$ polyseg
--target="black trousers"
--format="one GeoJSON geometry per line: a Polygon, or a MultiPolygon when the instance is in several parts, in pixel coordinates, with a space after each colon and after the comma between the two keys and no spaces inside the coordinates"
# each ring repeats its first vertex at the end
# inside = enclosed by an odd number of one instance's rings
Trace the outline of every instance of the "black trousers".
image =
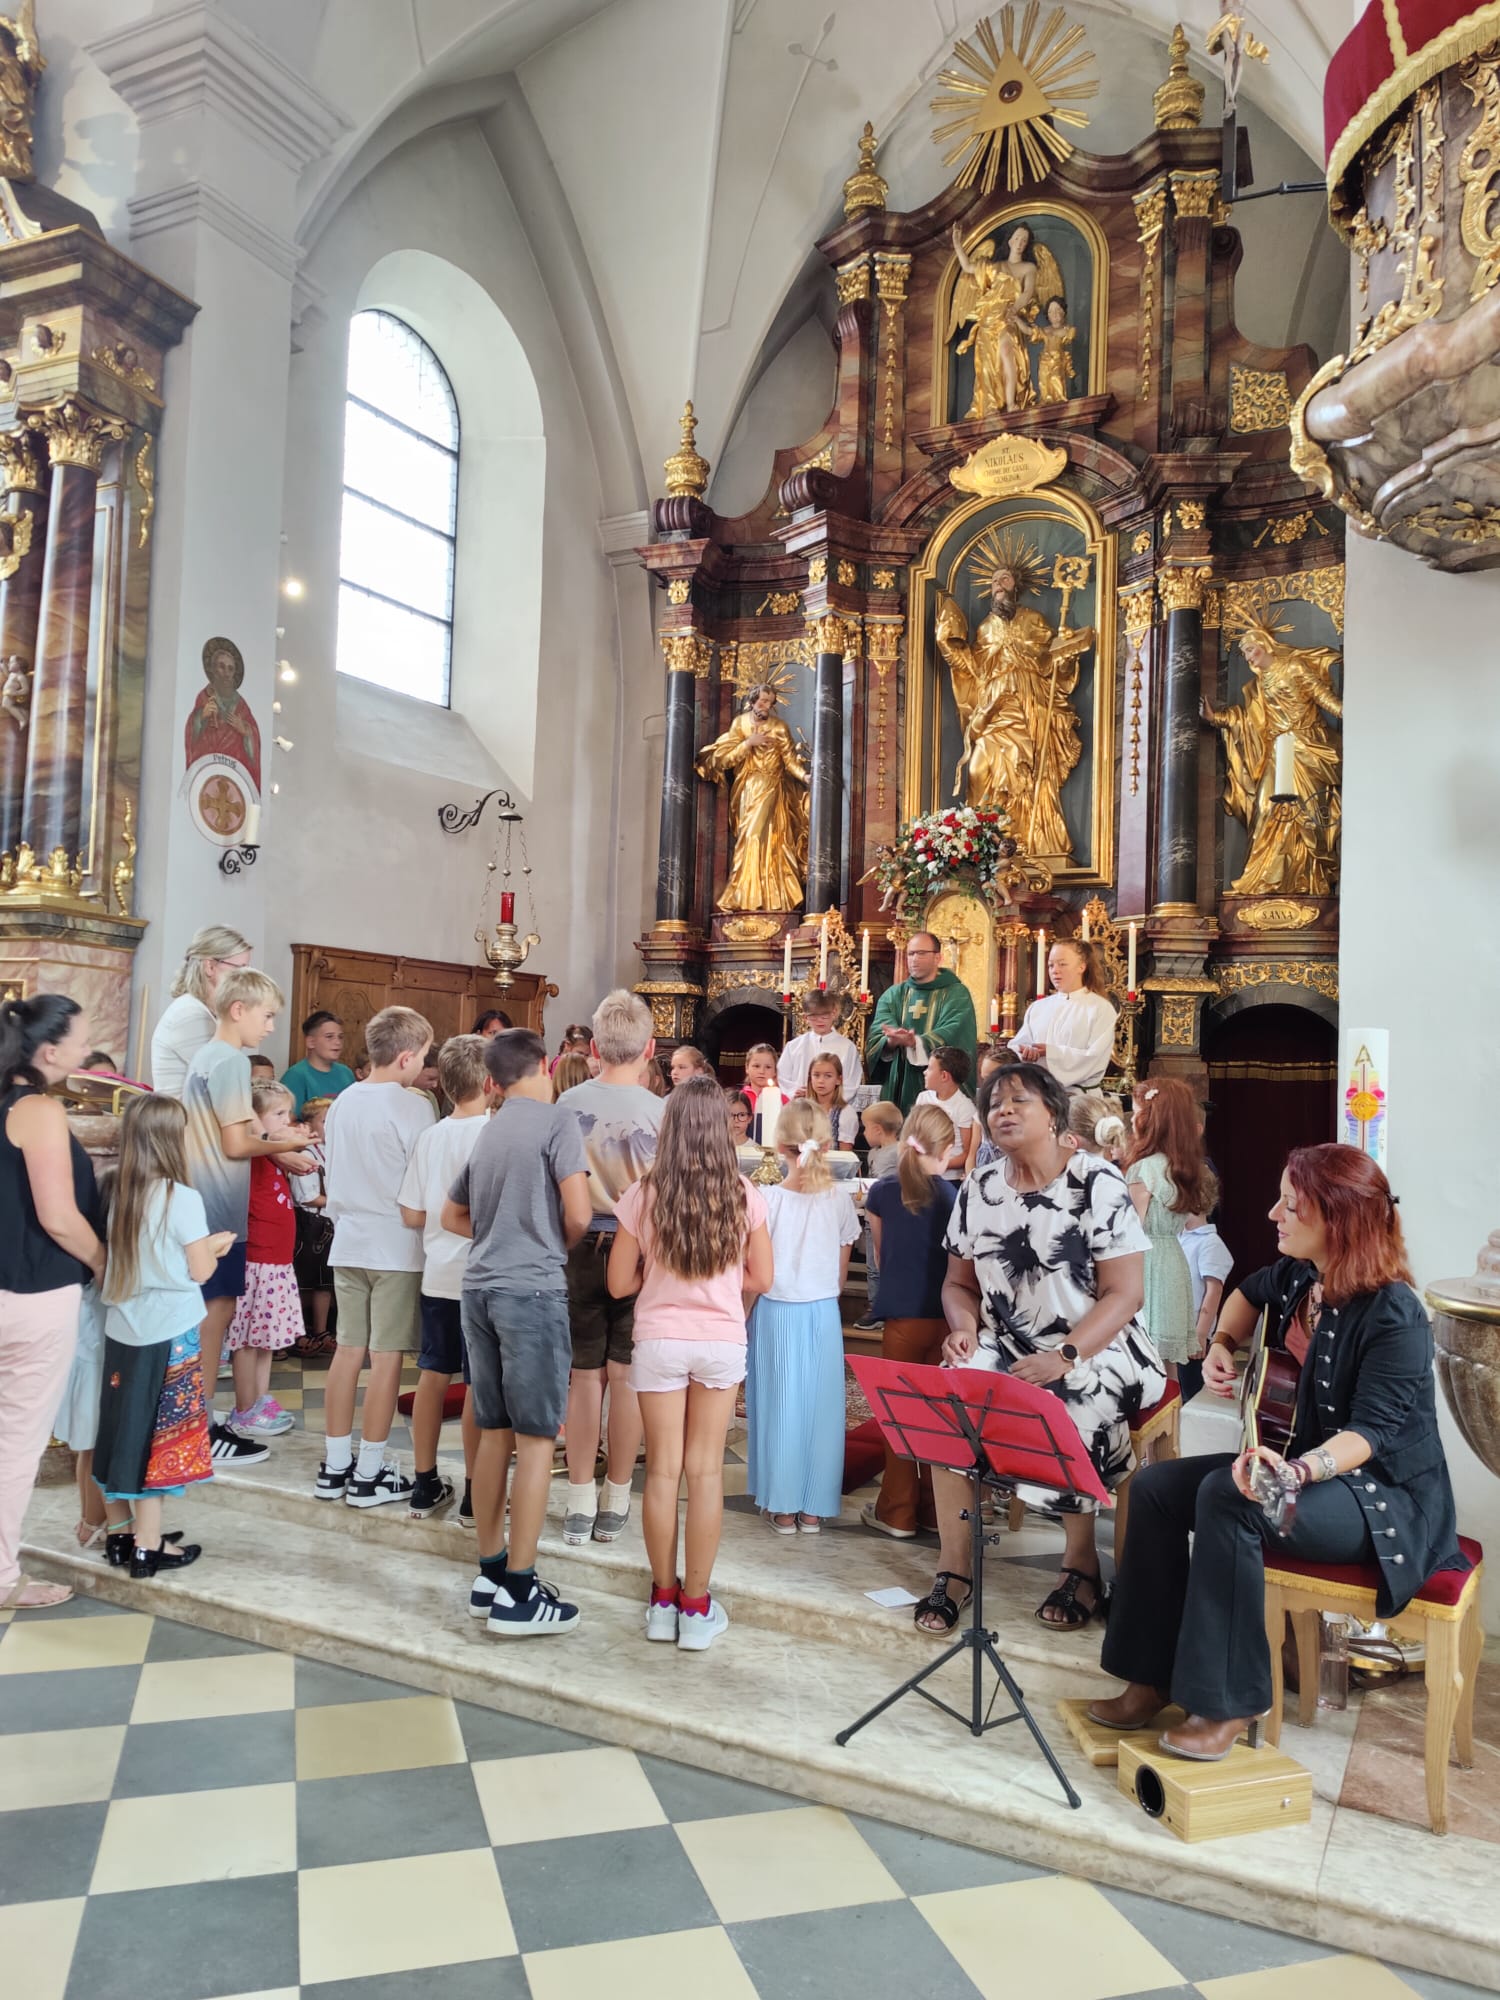
{"type": "Polygon", "coordinates": [[[1258,1715],[1271,1705],[1271,1671],[1264,1621],[1263,1551],[1268,1548],[1304,1559],[1344,1564],[1370,1561],[1373,1553],[1365,1517],[1353,1493],[1341,1479],[1303,1488],[1290,1536],[1277,1537],[1259,1505],[1242,1497],[1232,1483],[1229,1454],[1209,1454],[1153,1464],[1136,1475],[1131,1485],[1129,1531],[1113,1594],[1102,1654],[1103,1669],[1118,1678],[1166,1689],[1183,1709],[1211,1720],[1258,1715]]]}

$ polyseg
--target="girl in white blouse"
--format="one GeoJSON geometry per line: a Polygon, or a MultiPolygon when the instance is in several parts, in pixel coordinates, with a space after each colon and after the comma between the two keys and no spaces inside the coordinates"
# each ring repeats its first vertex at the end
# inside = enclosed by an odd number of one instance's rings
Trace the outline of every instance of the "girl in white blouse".
{"type": "Polygon", "coordinates": [[[1010,1046],[1017,1060],[1041,1064],[1067,1088],[1095,1089],[1105,1074],[1113,1048],[1117,1011],[1107,996],[1092,946],[1078,939],[1061,939],[1053,943],[1048,958],[1048,976],[1053,992],[1031,1003],[1010,1046]]]}

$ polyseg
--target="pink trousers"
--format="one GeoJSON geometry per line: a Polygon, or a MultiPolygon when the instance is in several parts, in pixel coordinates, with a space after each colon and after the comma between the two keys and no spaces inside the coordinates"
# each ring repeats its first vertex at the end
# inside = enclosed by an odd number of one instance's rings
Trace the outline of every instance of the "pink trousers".
{"type": "Polygon", "coordinates": [[[20,1578],[19,1552],[23,1522],[41,1455],[49,1440],[69,1373],[77,1339],[82,1287],[76,1284],[44,1292],[27,1294],[0,1291],[0,1599],[9,1594],[20,1578]]]}

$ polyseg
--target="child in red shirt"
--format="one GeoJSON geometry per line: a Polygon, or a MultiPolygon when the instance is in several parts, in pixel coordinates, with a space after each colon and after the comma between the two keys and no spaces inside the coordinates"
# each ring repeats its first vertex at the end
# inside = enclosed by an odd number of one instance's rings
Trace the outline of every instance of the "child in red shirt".
{"type": "MultiPolygon", "coordinates": [[[[296,1213],[287,1174],[273,1155],[252,1158],[246,1249],[246,1290],[238,1302],[225,1341],[232,1365],[237,1408],[231,1422],[247,1435],[274,1436],[294,1428],[294,1419],[269,1392],[272,1353],[291,1347],[305,1332],[294,1268],[296,1213]]],[[[284,1137],[298,1129],[292,1125],[293,1093],[275,1080],[257,1080],[252,1087],[252,1103],[263,1137],[284,1137]]]]}

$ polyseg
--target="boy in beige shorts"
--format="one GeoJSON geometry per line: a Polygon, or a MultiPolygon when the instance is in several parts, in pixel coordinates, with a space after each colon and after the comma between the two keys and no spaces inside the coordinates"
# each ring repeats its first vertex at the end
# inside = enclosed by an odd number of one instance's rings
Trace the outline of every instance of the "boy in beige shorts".
{"type": "Polygon", "coordinates": [[[409,1159],[422,1132],[435,1122],[431,1102],[413,1087],[421,1073],[434,1035],[427,1020],[410,1008],[389,1007],[372,1018],[364,1031],[370,1074],[337,1096],[327,1115],[325,1132],[327,1212],[336,1225],[330,1259],[338,1310],[338,1345],[328,1372],[325,1399],[325,1456],[315,1484],[316,1497],[364,1509],[409,1499],[413,1484],[385,1452],[399,1391],[403,1356],[419,1350],[423,1239],[402,1217],[399,1198],[409,1159]],[[357,1459],[353,1449],[352,1429],[359,1379],[368,1359],[370,1372],[357,1459]]]}

